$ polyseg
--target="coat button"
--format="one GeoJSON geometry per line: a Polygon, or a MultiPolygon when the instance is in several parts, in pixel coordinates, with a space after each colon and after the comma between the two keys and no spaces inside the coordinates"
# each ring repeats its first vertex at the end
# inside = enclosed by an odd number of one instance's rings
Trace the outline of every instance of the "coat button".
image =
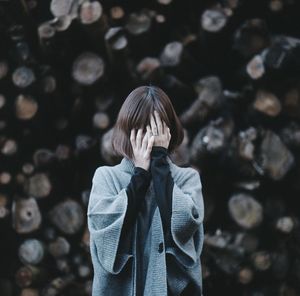
{"type": "Polygon", "coordinates": [[[159,250],[158,248],[159,253],[162,253],[163,251],[163,245],[162,241],[159,245],[159,250]]]}
{"type": "Polygon", "coordinates": [[[199,216],[197,211],[194,207],[192,210],[192,213],[193,217],[197,219],[199,216]]]}

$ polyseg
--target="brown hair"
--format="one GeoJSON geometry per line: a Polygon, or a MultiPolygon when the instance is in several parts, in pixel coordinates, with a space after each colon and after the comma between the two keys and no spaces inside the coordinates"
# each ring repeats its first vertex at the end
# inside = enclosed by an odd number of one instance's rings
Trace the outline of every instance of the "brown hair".
{"type": "Polygon", "coordinates": [[[159,87],[151,85],[152,86],[140,86],[131,91],[122,105],[112,132],[112,148],[118,155],[125,156],[133,160],[133,152],[130,140],[130,132],[133,128],[137,129],[142,128],[146,133],[146,125],[150,123],[150,114],[153,114],[154,109],[158,111],[160,118],[166,123],[170,130],[171,137],[168,149],[168,152],[171,153],[182,143],[184,136],[183,128],[179,119],[177,116],[171,101],[166,93],[159,87]]]}

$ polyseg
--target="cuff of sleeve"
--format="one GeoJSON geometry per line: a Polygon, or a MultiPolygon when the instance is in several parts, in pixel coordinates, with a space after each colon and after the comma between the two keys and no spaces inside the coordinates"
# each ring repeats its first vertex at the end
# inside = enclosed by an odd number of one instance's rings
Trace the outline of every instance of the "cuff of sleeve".
{"type": "Polygon", "coordinates": [[[164,155],[162,156],[167,156],[168,154],[168,149],[162,146],[153,146],[151,152],[151,156],[156,157],[160,156],[164,155]]]}
{"type": "Polygon", "coordinates": [[[146,180],[150,179],[151,175],[151,172],[141,167],[135,167],[134,169],[134,173],[138,174],[142,176],[146,179],[148,179],[146,180]]]}

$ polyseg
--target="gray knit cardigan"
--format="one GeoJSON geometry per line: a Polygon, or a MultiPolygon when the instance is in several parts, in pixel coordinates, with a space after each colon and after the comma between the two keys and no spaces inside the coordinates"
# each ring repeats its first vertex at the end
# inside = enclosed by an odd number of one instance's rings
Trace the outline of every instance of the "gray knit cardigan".
{"type": "MultiPolygon", "coordinates": [[[[136,250],[137,238],[137,219],[131,232],[125,240],[120,240],[121,231],[127,207],[127,201],[126,188],[134,171],[134,164],[128,157],[123,157],[122,161],[114,166],[101,166],[96,169],[92,181],[92,185],[87,212],[87,219],[90,236],[90,249],[94,272],[92,291],[92,296],[139,296],[136,290],[137,272],[137,255],[136,250]]],[[[202,273],[200,257],[202,251],[204,236],[203,220],[204,216],[204,207],[201,182],[199,172],[191,167],[180,167],[173,163],[169,156],[167,157],[174,182],[172,200],[171,233],[176,246],[165,248],[162,222],[158,205],[155,209],[148,236],[146,248],[150,250],[148,256],[149,264],[145,275],[146,279],[143,296],[167,296],[167,273],[169,284],[174,295],[179,295],[191,279],[202,291],[202,273]]],[[[146,198],[154,198],[154,191],[147,190],[146,198]]],[[[203,292],[198,295],[203,296],[203,292]]]]}

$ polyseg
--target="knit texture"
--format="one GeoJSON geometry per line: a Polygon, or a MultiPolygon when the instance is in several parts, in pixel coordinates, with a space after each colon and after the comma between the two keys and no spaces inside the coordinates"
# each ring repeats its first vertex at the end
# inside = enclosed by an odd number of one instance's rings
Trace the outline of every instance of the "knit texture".
{"type": "MultiPolygon", "coordinates": [[[[148,234],[147,235],[145,248],[149,253],[149,262],[146,270],[144,270],[145,281],[144,296],[167,296],[167,273],[172,292],[178,296],[192,279],[199,289],[199,296],[203,296],[202,287],[202,274],[200,257],[203,245],[204,235],[203,223],[204,211],[202,188],[199,172],[191,167],[186,168],[178,166],[172,162],[169,156],[167,157],[174,182],[172,198],[171,232],[175,245],[165,247],[163,226],[159,209],[156,205],[148,234]]],[[[131,241],[120,240],[122,227],[128,204],[126,189],[135,168],[134,163],[125,156],[118,165],[97,167],[92,180],[92,187],[87,212],[87,220],[90,233],[90,249],[94,270],[92,296],[109,295],[137,296],[136,285],[137,276],[136,263],[137,258],[136,254],[138,219],[128,234],[127,239],[131,241]]],[[[147,197],[155,199],[155,190],[148,190],[147,197]]]]}

